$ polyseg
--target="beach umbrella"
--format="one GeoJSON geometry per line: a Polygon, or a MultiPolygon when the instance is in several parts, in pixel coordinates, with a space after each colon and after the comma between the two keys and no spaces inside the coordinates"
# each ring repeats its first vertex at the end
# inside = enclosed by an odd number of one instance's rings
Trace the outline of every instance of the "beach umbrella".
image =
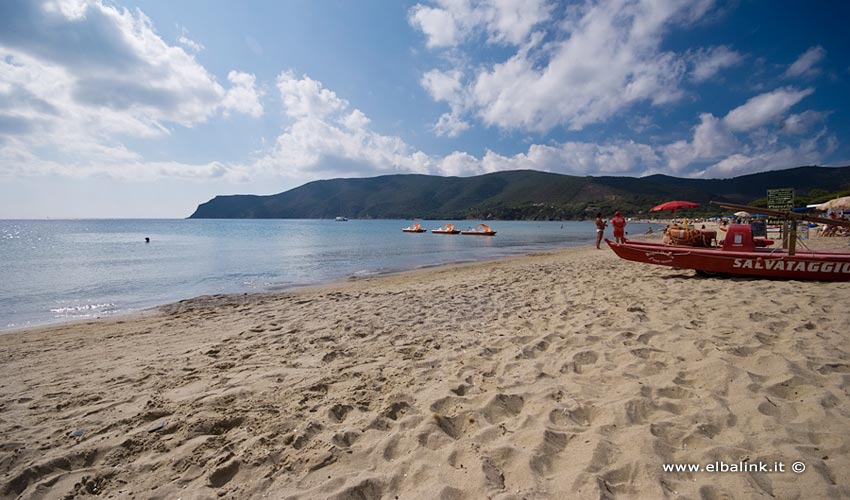
{"type": "Polygon", "coordinates": [[[700,206],[699,204],[693,202],[676,200],[664,203],[656,206],[650,209],[650,212],[663,211],[670,210],[674,214],[677,209],[695,208],[700,206]]]}
{"type": "Polygon", "coordinates": [[[676,200],[664,203],[656,206],[650,209],[650,212],[672,210],[670,211],[674,211],[678,209],[693,208],[699,207],[699,204],[693,202],[676,200]]]}
{"type": "Polygon", "coordinates": [[[733,214],[737,217],[751,217],[751,214],[745,211],[740,211],[733,214]]]}
{"type": "Polygon", "coordinates": [[[823,203],[811,206],[811,208],[815,208],[819,210],[845,210],[850,209],[850,196],[846,196],[844,197],[836,198],[823,203]]]}

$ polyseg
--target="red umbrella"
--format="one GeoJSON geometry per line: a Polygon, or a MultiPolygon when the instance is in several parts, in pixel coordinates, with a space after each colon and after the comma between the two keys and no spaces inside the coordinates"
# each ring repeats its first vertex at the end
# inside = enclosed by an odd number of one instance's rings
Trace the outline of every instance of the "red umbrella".
{"type": "Polygon", "coordinates": [[[671,210],[674,214],[677,209],[694,208],[699,207],[699,204],[697,203],[685,201],[671,201],[656,206],[650,209],[650,213],[651,212],[671,210]]]}

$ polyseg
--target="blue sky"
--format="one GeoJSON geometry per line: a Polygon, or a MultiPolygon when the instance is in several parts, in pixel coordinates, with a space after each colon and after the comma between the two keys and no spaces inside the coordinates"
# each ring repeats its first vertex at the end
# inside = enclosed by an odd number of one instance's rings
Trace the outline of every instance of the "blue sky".
{"type": "Polygon", "coordinates": [[[624,0],[573,2],[539,0],[333,1],[159,1],[5,0],[0,3],[0,218],[127,217],[184,217],[216,194],[272,194],[318,179],[408,173],[467,176],[502,170],[533,169],[569,174],[641,176],[660,173],[684,177],[720,178],[811,164],[837,166],[850,164],[850,41],[844,25],[850,16],[850,3],[819,1],[624,0]]]}

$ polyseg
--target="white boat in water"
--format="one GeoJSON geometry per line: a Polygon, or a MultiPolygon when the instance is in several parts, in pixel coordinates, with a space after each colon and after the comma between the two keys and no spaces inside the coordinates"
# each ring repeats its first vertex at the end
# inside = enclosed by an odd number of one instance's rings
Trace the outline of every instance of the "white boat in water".
{"type": "Polygon", "coordinates": [[[342,221],[348,221],[348,218],[340,216],[337,216],[334,220],[339,222],[342,221]]]}

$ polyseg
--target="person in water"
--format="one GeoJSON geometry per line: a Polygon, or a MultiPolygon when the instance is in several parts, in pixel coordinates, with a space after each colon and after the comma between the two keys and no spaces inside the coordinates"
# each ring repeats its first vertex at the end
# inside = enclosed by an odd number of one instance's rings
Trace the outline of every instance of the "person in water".
{"type": "Polygon", "coordinates": [[[616,211],[615,216],[611,221],[613,228],[614,236],[617,243],[625,243],[625,232],[624,230],[627,223],[625,219],[621,217],[620,211],[616,211]]]}
{"type": "Polygon", "coordinates": [[[596,248],[600,250],[600,246],[604,232],[604,230],[607,224],[602,218],[601,212],[598,212],[596,218],[596,248]]]}

